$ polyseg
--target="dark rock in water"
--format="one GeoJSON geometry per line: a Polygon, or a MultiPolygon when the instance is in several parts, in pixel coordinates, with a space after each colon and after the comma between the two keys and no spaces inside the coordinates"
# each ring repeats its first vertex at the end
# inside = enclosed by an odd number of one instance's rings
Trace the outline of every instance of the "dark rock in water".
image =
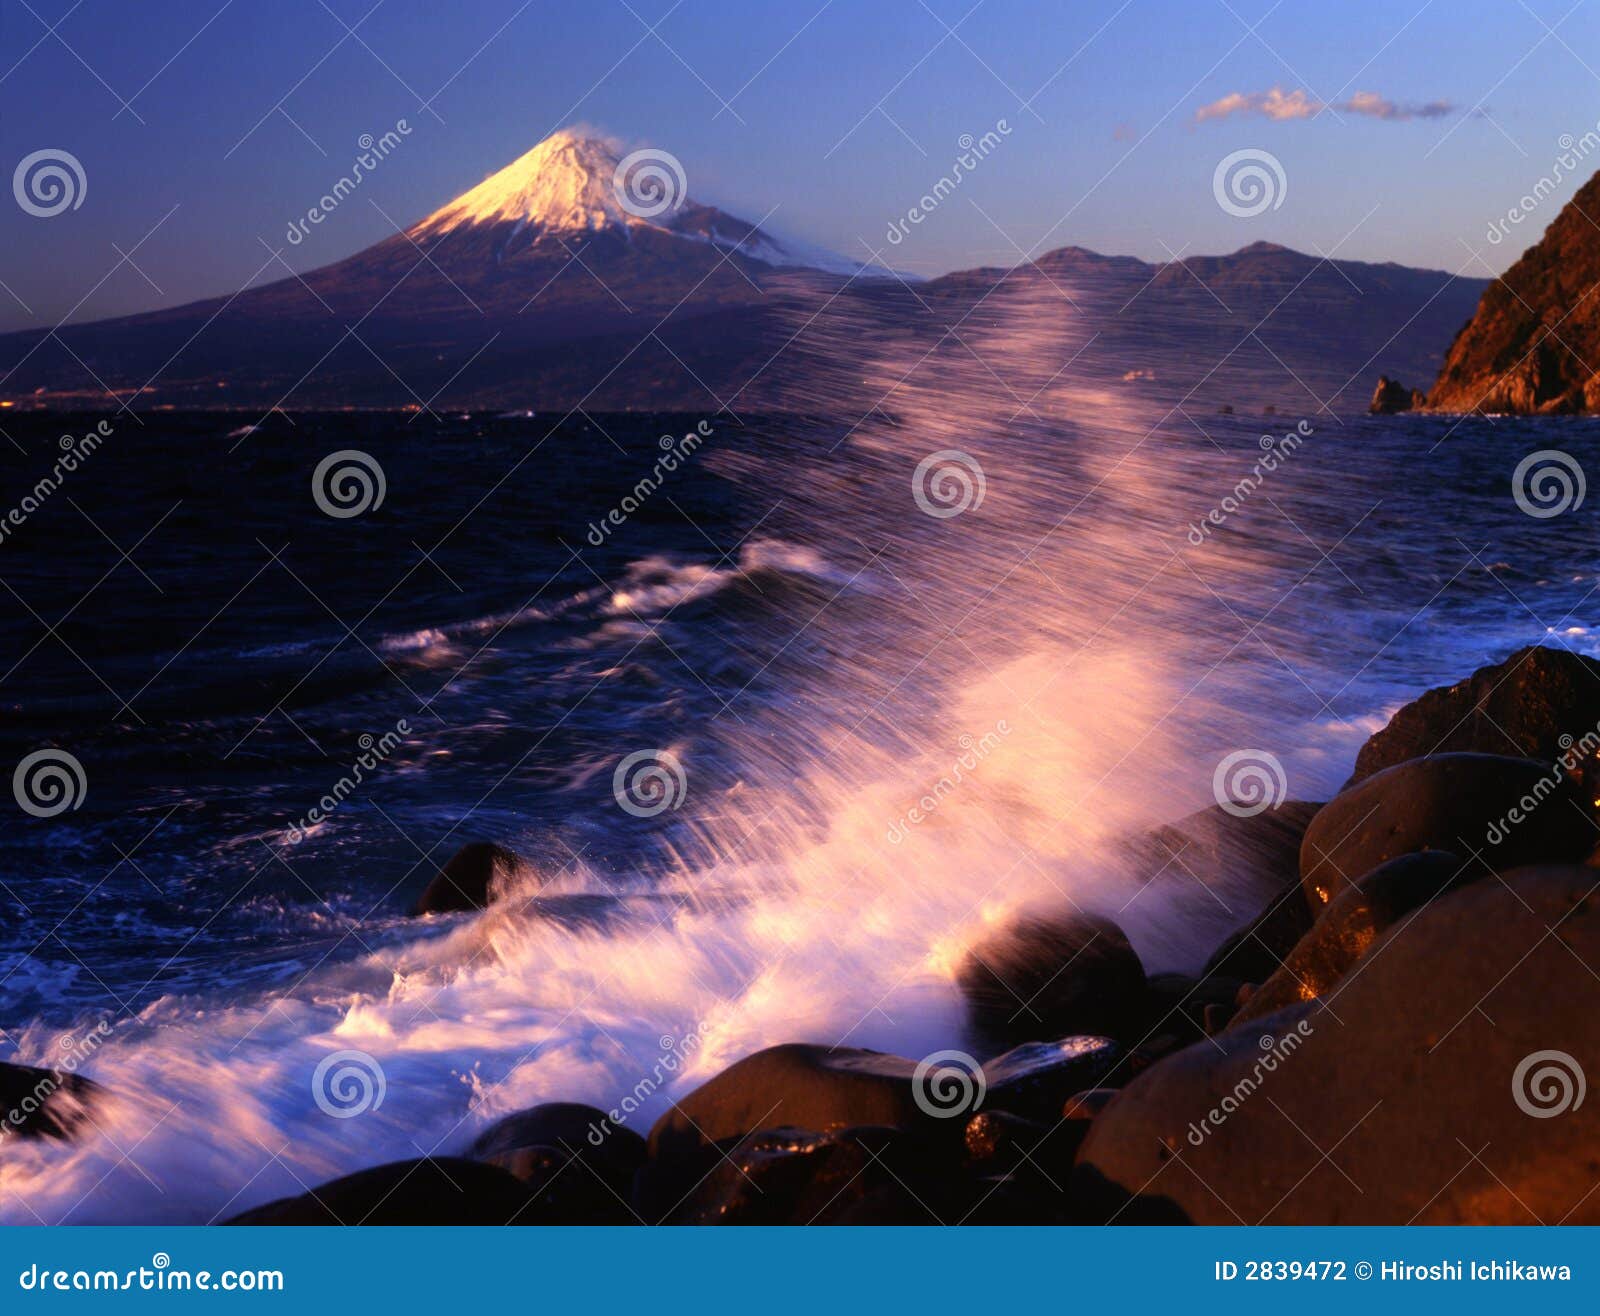
{"type": "Polygon", "coordinates": [[[996,1046],[1014,1045],[1045,1035],[1093,1034],[1125,1041],[1136,1021],[1145,986],[1144,968],[1122,931],[1111,919],[1074,913],[1046,917],[1026,916],[984,938],[969,951],[957,974],[973,1029],[996,1046]]]}
{"type": "Polygon", "coordinates": [[[1600,662],[1559,648],[1533,645],[1516,651],[1503,662],[1482,668],[1460,682],[1428,691],[1398,710],[1386,726],[1361,746],[1350,785],[1402,761],[1442,752],[1484,752],[1530,758],[1549,763],[1567,759],[1569,774],[1582,778],[1592,772],[1600,745],[1600,662]]]}
{"type": "Polygon", "coordinates": [[[1331,1010],[1319,1001],[1292,1006],[1168,1057],[1123,1089],[1090,1126],[1071,1189],[1090,1217],[1126,1223],[1146,1197],[1201,1224],[1599,1224],[1600,1102],[1584,1099],[1584,1069],[1600,1052],[1600,1012],[1588,1007],[1600,958],[1600,909],[1594,869],[1568,866],[1515,870],[1442,896],[1384,934],[1340,985],[1331,1010]]]}
{"type": "Polygon", "coordinates": [[[1592,807],[1560,772],[1532,760],[1484,754],[1451,753],[1412,760],[1381,771],[1340,794],[1317,814],[1307,831],[1300,857],[1307,901],[1318,911],[1342,890],[1393,857],[1424,850],[1447,850],[1466,855],[1480,855],[1481,862],[1496,871],[1531,863],[1581,860],[1594,848],[1596,833],[1592,807]]]}
{"type": "Polygon", "coordinates": [[[742,1059],[678,1101],[657,1122],[649,1134],[649,1153],[658,1159],[691,1154],[711,1144],[777,1126],[823,1131],[860,1124],[910,1128],[928,1125],[933,1119],[916,1100],[916,1061],[875,1051],[793,1043],[767,1048],[742,1059]]]}
{"type": "Polygon", "coordinates": [[[1033,1182],[1037,1195],[1047,1189],[1059,1198],[1064,1194],[1076,1154],[1088,1126],[1086,1121],[1063,1121],[1054,1115],[1047,1121],[1031,1120],[1002,1111],[986,1110],[974,1116],[966,1125],[963,1138],[964,1164],[968,1172],[983,1177],[1010,1175],[1033,1182]]]}
{"type": "Polygon", "coordinates": [[[1124,1053],[1120,1045],[1105,1037],[1072,1036],[1051,1043],[1027,1042],[983,1063],[982,1068],[986,1084],[983,1106],[1034,1119],[1055,1120],[1066,1098],[1073,1093],[1103,1083],[1117,1067],[1124,1053]]]}
{"type": "Polygon", "coordinates": [[[489,905],[496,878],[502,879],[516,871],[520,863],[519,856],[504,847],[490,842],[474,842],[463,845],[434,876],[412,912],[419,914],[455,912],[483,909],[489,905]]]}
{"type": "Polygon", "coordinates": [[[1334,898],[1305,937],[1292,950],[1280,968],[1257,988],[1228,1023],[1233,1028],[1289,1005],[1325,997],[1366,952],[1381,933],[1434,898],[1488,873],[1480,863],[1464,860],[1447,850],[1408,854],[1380,865],[1334,898]]]}
{"type": "Polygon", "coordinates": [[[528,1223],[633,1223],[635,1219],[627,1204],[634,1176],[647,1157],[645,1140],[638,1132],[611,1123],[603,1111],[576,1103],[548,1103],[506,1116],[481,1134],[468,1153],[474,1159],[500,1166],[528,1185],[535,1199],[528,1223]]]}
{"type": "Polygon", "coordinates": [[[1261,898],[1278,893],[1297,879],[1299,847],[1308,824],[1322,804],[1291,800],[1257,814],[1241,817],[1215,805],[1139,835],[1121,845],[1122,860],[1133,877],[1142,880],[1171,878],[1183,884],[1198,881],[1210,891],[1259,890],[1261,898]]]}
{"type": "Polygon", "coordinates": [[[750,1134],[706,1155],[707,1169],[663,1219],[662,1223],[697,1224],[796,1225],[842,1223],[847,1214],[858,1224],[867,1213],[886,1223],[953,1223],[948,1167],[934,1163],[921,1140],[899,1128],[856,1127],[823,1132],[778,1127],[750,1134]]]}
{"type": "MultiPolygon", "coordinates": [[[[1262,982],[1275,971],[1313,924],[1314,916],[1306,897],[1304,887],[1298,876],[1270,900],[1257,916],[1224,941],[1205,966],[1206,975],[1251,982],[1262,982]]],[[[1298,875],[1298,857],[1294,869],[1298,875]]]]}
{"type": "Polygon", "coordinates": [[[384,1164],[329,1182],[301,1196],[271,1202],[235,1217],[225,1223],[244,1225],[501,1225],[532,1222],[527,1215],[531,1199],[526,1186],[501,1168],[471,1160],[447,1157],[384,1164]]]}
{"type": "Polygon", "coordinates": [[[1396,414],[1421,408],[1426,402],[1425,395],[1400,383],[1381,375],[1369,406],[1369,412],[1373,414],[1396,414]]]}
{"type": "Polygon", "coordinates": [[[75,1074],[0,1062],[0,1145],[6,1137],[66,1139],[89,1117],[90,1106],[100,1088],[89,1079],[75,1074]]]}

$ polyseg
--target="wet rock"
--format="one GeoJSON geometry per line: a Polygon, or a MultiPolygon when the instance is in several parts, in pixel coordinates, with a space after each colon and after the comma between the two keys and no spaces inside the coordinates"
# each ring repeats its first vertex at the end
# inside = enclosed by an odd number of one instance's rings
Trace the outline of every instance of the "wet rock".
{"type": "Polygon", "coordinates": [[[1422,408],[1426,402],[1425,395],[1418,390],[1411,389],[1385,375],[1381,375],[1368,409],[1371,414],[1395,414],[1422,408]]]}
{"type": "Polygon", "coordinates": [[[1564,866],[1515,870],[1441,896],[1381,936],[1329,1001],[1293,1005],[1161,1061],[1120,1092],[1090,1126],[1071,1188],[1086,1217],[1126,1223],[1147,1208],[1209,1224],[1599,1224],[1600,1102],[1581,1100],[1584,1065],[1600,1052],[1600,1012],[1588,1007],[1600,954],[1600,908],[1593,869],[1564,866]]]}
{"type": "MultiPolygon", "coordinates": [[[[1206,963],[1206,976],[1249,982],[1261,982],[1275,972],[1297,943],[1311,929],[1314,919],[1302,882],[1297,877],[1271,898],[1251,921],[1227,938],[1206,963]]],[[[1298,875],[1298,857],[1294,869],[1298,875]]]]}
{"type": "Polygon", "coordinates": [[[955,1206],[949,1198],[951,1161],[931,1158],[927,1144],[903,1128],[855,1127],[824,1132],[786,1128],[766,1129],[735,1140],[706,1157],[707,1169],[661,1219],[663,1223],[698,1224],[794,1225],[867,1222],[936,1224],[953,1222],[955,1206]]]}
{"type": "Polygon", "coordinates": [[[635,1173],[647,1158],[644,1138],[633,1130],[613,1125],[600,1110],[576,1103],[548,1103],[506,1116],[481,1134],[468,1153],[471,1158],[499,1166],[527,1184],[536,1201],[528,1222],[575,1223],[632,1223],[635,1219],[627,1204],[635,1173]]]}
{"type": "Polygon", "coordinates": [[[679,1100],[653,1125],[648,1140],[651,1157],[668,1158],[696,1152],[707,1144],[737,1138],[762,1129],[785,1127],[825,1131],[840,1127],[871,1125],[911,1128],[926,1125],[932,1118],[916,1100],[916,1061],[875,1051],[793,1043],[768,1048],[745,1057],[679,1100]]]}
{"type": "MultiPolygon", "coordinates": [[[[1181,974],[1160,974],[1151,976],[1148,982],[1140,1033],[1148,1039],[1140,1048],[1148,1047],[1157,1037],[1170,1036],[1180,1045],[1188,1045],[1207,1036],[1204,1021],[1207,1007],[1233,1002],[1241,985],[1237,979],[1220,975],[1211,975],[1199,979],[1181,974]]],[[[1167,1046],[1163,1051],[1177,1048],[1167,1046]]]]}
{"type": "Polygon", "coordinates": [[[1120,1089],[1112,1088],[1097,1088],[1078,1093],[1066,1101],[1061,1114],[1062,1120],[1088,1123],[1098,1116],[1116,1095],[1120,1089]]]}
{"type": "Polygon", "coordinates": [[[1538,645],[1517,650],[1503,662],[1481,668],[1463,681],[1428,691],[1400,709],[1384,728],[1368,739],[1358,754],[1351,784],[1408,759],[1444,752],[1482,752],[1530,758],[1549,763],[1570,758],[1572,775],[1592,774],[1596,750],[1600,748],[1600,662],[1559,648],[1538,645]]]}
{"type": "Polygon", "coordinates": [[[1340,794],[1317,814],[1307,831],[1301,853],[1301,869],[1307,902],[1318,912],[1348,886],[1384,862],[1403,854],[1426,850],[1448,850],[1467,855],[1481,854],[1482,862],[1495,871],[1530,863],[1580,860],[1594,848],[1597,833],[1590,806],[1561,774],[1535,761],[1487,754],[1451,753],[1412,760],[1381,771],[1340,794]]]}
{"type": "Polygon", "coordinates": [[[1488,873],[1484,867],[1445,850],[1404,855],[1381,865],[1336,896],[1319,917],[1314,927],[1294,948],[1279,969],[1246,998],[1228,1026],[1238,1026],[1289,1005],[1325,996],[1370,948],[1380,934],[1433,899],[1488,873]]]}
{"type": "Polygon", "coordinates": [[[100,1088],[89,1079],[75,1074],[0,1062],[0,1145],[9,1138],[66,1140],[89,1118],[91,1105],[100,1088]]]}
{"type": "Polygon", "coordinates": [[[1072,913],[1047,917],[1024,916],[979,941],[968,953],[956,976],[973,1030],[994,1046],[1005,1047],[1048,1035],[1092,1034],[1125,1041],[1135,1024],[1145,985],[1144,969],[1121,929],[1111,920],[1091,915],[1072,913]]]}
{"type": "Polygon", "coordinates": [[[1048,1043],[1024,1043],[981,1065],[986,1087],[982,1105],[1032,1119],[1054,1120],[1066,1099],[1072,1093],[1101,1084],[1116,1070],[1124,1049],[1106,1037],[1075,1036],[1048,1043]]]}
{"type": "Polygon", "coordinates": [[[271,1202],[230,1219],[228,1225],[501,1225],[530,1222],[527,1213],[531,1199],[526,1186],[500,1167],[460,1158],[438,1157],[386,1164],[331,1181],[303,1195],[271,1202]]]}
{"type": "Polygon", "coordinates": [[[1132,879],[1142,882],[1160,881],[1188,887],[1201,886],[1230,904],[1242,902],[1247,910],[1282,891],[1297,875],[1299,849],[1305,830],[1322,804],[1291,800],[1255,815],[1241,817],[1215,805],[1128,839],[1120,845],[1121,861],[1132,879]]]}
{"type": "Polygon", "coordinates": [[[520,863],[519,857],[507,848],[491,842],[471,842],[461,847],[433,877],[414,909],[415,914],[459,912],[486,908],[491,900],[497,880],[502,881],[516,871],[520,863]]]}

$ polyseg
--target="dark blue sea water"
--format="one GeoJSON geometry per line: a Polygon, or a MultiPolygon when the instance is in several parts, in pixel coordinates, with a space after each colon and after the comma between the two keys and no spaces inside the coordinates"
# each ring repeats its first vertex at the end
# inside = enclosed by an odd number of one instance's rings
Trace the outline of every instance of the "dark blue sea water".
{"type": "MultiPolygon", "coordinates": [[[[1211,768],[1230,750],[1270,750],[1293,797],[1324,798],[1346,775],[1359,743],[1403,700],[1534,641],[1600,652],[1593,502],[1538,518],[1513,498],[1513,470],[1530,451],[1554,449],[1592,466],[1600,429],[1589,421],[1311,416],[1302,442],[1241,499],[1237,483],[1300,417],[1095,414],[1005,418],[977,400],[972,415],[931,421],[912,404],[852,421],[715,415],[476,416],[326,415],[110,415],[111,435],[0,540],[0,759],[7,773],[41,749],[69,753],[83,772],[75,806],[42,818],[7,800],[0,840],[0,1056],[35,1061],[103,1019],[113,1034],[87,1069],[129,1099],[107,1123],[139,1174],[104,1145],[16,1153],[0,1177],[40,1209],[75,1219],[207,1218],[291,1189],[300,1178],[461,1142],[492,1115],[539,1098],[606,1099],[692,1030],[705,1067],[801,1035],[916,1053],[962,1039],[947,965],[975,926],[1017,904],[1065,893],[1118,908],[1152,964],[1193,964],[1240,909],[1202,915],[1180,898],[1131,907],[1097,856],[1113,836],[1212,802],[1211,768]],[[516,912],[414,920],[406,913],[441,861],[479,838],[507,843],[528,860],[516,912]],[[358,1120],[326,1119],[311,1085],[317,1059],[343,1047],[382,1068],[386,1099],[358,1120]],[[313,492],[319,462],[353,449],[382,471],[382,503],[349,518],[326,514],[313,492]],[[885,839],[928,783],[985,734],[997,748],[962,795],[903,842],[885,839]],[[960,516],[930,515],[917,496],[921,461],[952,449],[972,456],[983,477],[960,516]],[[635,753],[653,756],[672,807],[622,808],[615,773],[635,753]],[[703,422],[710,434],[664,476],[659,457],[703,422]],[[1190,531],[1231,497],[1223,526],[1190,531]]],[[[16,507],[95,416],[6,416],[5,502],[16,507]]],[[[943,512],[963,497],[922,481],[943,512]]]]}

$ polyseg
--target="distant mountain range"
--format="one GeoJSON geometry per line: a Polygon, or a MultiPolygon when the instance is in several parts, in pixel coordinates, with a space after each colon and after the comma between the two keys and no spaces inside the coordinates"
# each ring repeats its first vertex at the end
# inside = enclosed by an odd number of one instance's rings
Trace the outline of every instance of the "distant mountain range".
{"type": "Polygon", "coordinates": [[[921,283],[782,241],[758,226],[687,198],[675,159],[658,151],[626,155],[599,137],[563,131],[408,229],[334,264],[226,297],[94,323],[0,336],[0,399],[19,405],[102,407],[115,399],[140,410],[162,407],[337,407],[703,409],[736,398],[743,409],[813,406],[816,394],[799,378],[804,352],[785,354],[807,326],[845,313],[918,332],[961,322],[997,290],[1039,289],[1064,314],[1082,316],[1095,341],[1079,366],[1117,380],[1155,381],[1200,405],[1273,405],[1290,410],[1359,410],[1378,366],[1402,378],[1431,378],[1447,339],[1471,313],[1487,282],[1395,265],[1328,260],[1261,242],[1224,255],[1154,264],[1067,247],[1009,269],[973,269],[921,283]]]}

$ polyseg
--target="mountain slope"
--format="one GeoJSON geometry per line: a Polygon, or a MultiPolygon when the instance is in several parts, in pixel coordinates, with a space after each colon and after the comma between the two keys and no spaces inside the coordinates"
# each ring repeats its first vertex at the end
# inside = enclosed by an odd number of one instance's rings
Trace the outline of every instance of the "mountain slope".
{"type": "Polygon", "coordinates": [[[625,157],[602,139],[563,131],[409,228],[339,262],[232,296],[120,319],[0,337],[0,399],[23,405],[105,406],[109,393],[130,406],[692,409],[817,408],[840,400],[818,381],[885,334],[930,342],[981,322],[1007,297],[1037,293],[1041,314],[1079,317],[1093,340],[1072,367],[1121,387],[1155,387],[1188,405],[1360,410],[1374,362],[1403,377],[1430,377],[1439,365],[1438,347],[1474,306],[1485,283],[1400,266],[1325,260],[1268,244],[1158,265],[1066,247],[1014,267],[966,270],[912,286],[793,248],[752,224],[687,198],[672,158],[653,151],[625,157]]]}
{"type": "Polygon", "coordinates": [[[1600,248],[1600,177],[1598,173],[1573,196],[1536,244],[1486,290],[1474,315],[1454,339],[1428,401],[1428,408],[1441,411],[1548,412],[1600,411],[1600,248]]]}

